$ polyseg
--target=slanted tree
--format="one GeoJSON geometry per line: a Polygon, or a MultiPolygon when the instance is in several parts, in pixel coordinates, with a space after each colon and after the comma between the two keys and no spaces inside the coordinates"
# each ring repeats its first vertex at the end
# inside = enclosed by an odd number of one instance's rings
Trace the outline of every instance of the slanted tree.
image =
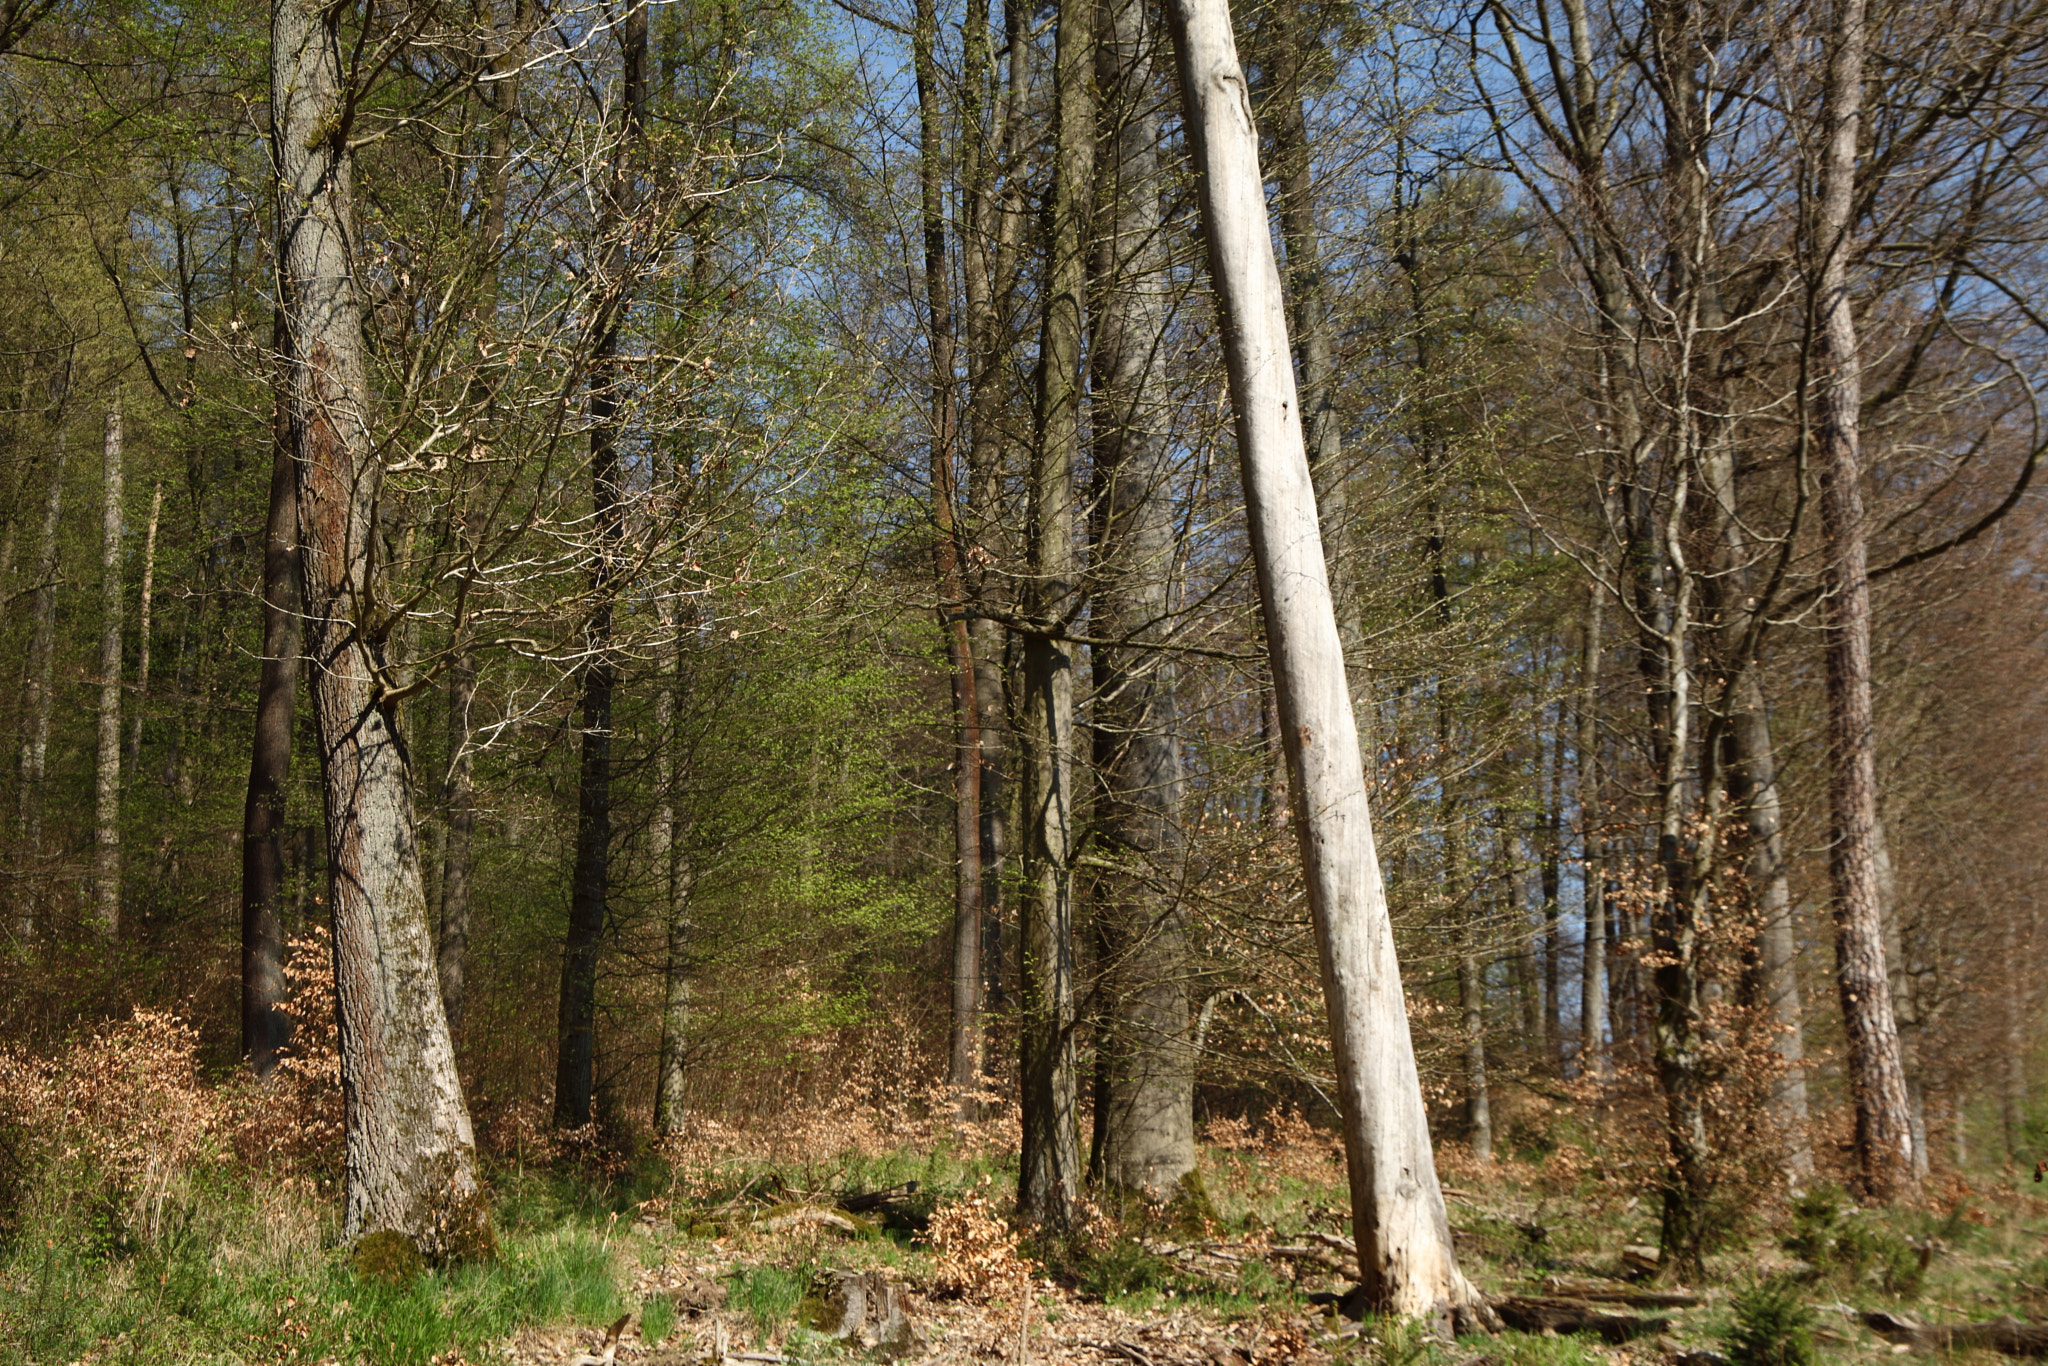
{"type": "Polygon", "coordinates": [[[1453,1316],[1485,1313],[1483,1301],[1458,1268],[1434,1160],[1378,861],[1337,621],[1326,572],[1246,81],[1236,53],[1227,0],[1174,0],[1168,9],[1226,360],[1249,520],[1308,898],[1313,914],[1339,1090],[1355,1237],[1366,1302],[1379,1311],[1449,1323],[1453,1316]]]}

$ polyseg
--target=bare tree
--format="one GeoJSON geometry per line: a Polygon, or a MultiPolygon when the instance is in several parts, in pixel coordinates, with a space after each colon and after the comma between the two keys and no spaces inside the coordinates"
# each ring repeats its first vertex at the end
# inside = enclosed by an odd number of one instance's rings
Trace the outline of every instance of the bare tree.
{"type": "Polygon", "coordinates": [[[1380,1311],[1442,1320],[1484,1311],[1483,1302],[1458,1269],[1435,1167],[1372,829],[1339,632],[1327,578],[1259,166],[1257,136],[1225,0],[1174,0],[1169,12],[1213,282],[1217,295],[1250,525],[1310,905],[1314,918],[1337,1072],[1360,1274],[1367,1301],[1380,1311]]]}

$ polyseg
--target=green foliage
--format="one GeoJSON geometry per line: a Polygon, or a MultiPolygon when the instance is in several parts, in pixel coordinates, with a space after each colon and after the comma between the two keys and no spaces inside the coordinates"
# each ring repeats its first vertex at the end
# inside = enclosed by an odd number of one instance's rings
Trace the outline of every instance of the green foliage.
{"type": "Polygon", "coordinates": [[[1820,1358],[1814,1340],[1815,1315],[1794,1284],[1783,1281],[1764,1281],[1737,1294],[1733,1300],[1734,1323],[1725,1340],[1734,1366],[1816,1366],[1820,1358]]]}
{"type": "Polygon", "coordinates": [[[658,1344],[665,1340],[674,1329],[677,1319],[674,1302],[665,1296],[643,1301],[640,1311],[640,1329],[643,1340],[650,1344],[658,1344]]]}

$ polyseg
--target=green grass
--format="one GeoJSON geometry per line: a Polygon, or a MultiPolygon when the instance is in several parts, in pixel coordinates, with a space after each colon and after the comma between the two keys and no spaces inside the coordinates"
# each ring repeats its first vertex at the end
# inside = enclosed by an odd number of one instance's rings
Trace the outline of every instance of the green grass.
{"type": "Polygon", "coordinates": [[[793,1270],[770,1265],[742,1268],[728,1280],[727,1308],[747,1315],[753,1324],[759,1341],[764,1343],[790,1323],[810,1286],[812,1275],[806,1270],[793,1270]]]}
{"type": "Polygon", "coordinates": [[[103,1363],[146,1363],[221,1360],[316,1361],[325,1356],[369,1366],[420,1366],[435,1354],[461,1347],[474,1353],[525,1325],[606,1324],[632,1308],[624,1292],[621,1260],[597,1227],[573,1222],[548,1231],[507,1231],[496,1262],[431,1271],[396,1287],[356,1276],[330,1225],[308,1220],[296,1236],[263,1241],[264,1220],[277,1218],[277,1207],[215,1189],[193,1193],[159,1237],[128,1249],[114,1249],[96,1220],[79,1217],[81,1202],[60,1200],[23,1226],[37,1230],[0,1253],[0,1363],[66,1361],[94,1353],[103,1363]]]}

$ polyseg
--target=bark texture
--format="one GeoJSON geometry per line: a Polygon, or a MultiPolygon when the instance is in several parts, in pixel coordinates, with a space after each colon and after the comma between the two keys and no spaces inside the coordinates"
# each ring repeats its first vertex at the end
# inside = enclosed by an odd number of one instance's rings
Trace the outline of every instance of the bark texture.
{"type": "Polygon", "coordinates": [[[624,526],[618,416],[622,370],[617,351],[629,304],[627,239],[635,206],[635,162],[646,129],[648,24],[644,0],[638,0],[619,23],[622,63],[618,128],[600,233],[603,257],[593,285],[597,293],[587,401],[592,505],[591,616],[585,629],[577,833],[568,929],[565,937],[558,1011],[558,1051],[553,1122],[560,1128],[577,1128],[591,1123],[596,1081],[596,990],[598,962],[609,914],[614,705],[620,673],[612,638],[614,581],[624,526]]]}
{"type": "Polygon", "coordinates": [[[1375,1310],[1439,1320],[1480,1309],[1480,1299],[1458,1270],[1434,1164],[1376,851],[1336,617],[1328,585],[1257,155],[1256,130],[1224,0],[1173,0],[1169,12],[1223,337],[1250,523],[1307,886],[1331,1025],[1364,1299],[1375,1310]]]}
{"type": "Polygon", "coordinates": [[[1028,503],[1027,556],[1031,626],[1024,642],[1025,862],[1022,891],[1021,1058],[1023,1129],[1019,1185],[1019,1209],[1034,1222],[1062,1227],[1070,1223],[1082,1180],[1077,1114],[1073,917],[1075,660],[1065,633],[1078,606],[1075,475],[1080,434],[1081,359],[1087,271],[1088,215],[1095,157],[1096,107],[1093,61],[1096,0],[1060,0],[1056,36],[1054,182],[1045,213],[1046,279],[1028,503]]]}
{"type": "Polygon", "coordinates": [[[102,614],[99,667],[100,687],[97,721],[96,795],[94,879],[97,929],[111,939],[119,934],[121,915],[121,692],[123,652],[124,585],[122,571],[123,496],[123,428],[118,400],[108,411],[103,446],[102,559],[102,614]]]}
{"type": "Polygon", "coordinates": [[[1871,606],[1860,470],[1861,364],[1849,269],[1854,227],[1855,183],[1867,40],[1866,0],[1839,0],[1825,95],[1826,137],[1817,228],[1822,259],[1817,304],[1815,427],[1823,528],[1828,558],[1824,617],[1830,777],[1830,876],[1839,997],[1845,1025],[1844,1060],[1856,1113],[1855,1157],[1863,1194],[1885,1200],[1912,1184],[1912,1145],[1907,1091],[1891,998],[1878,888],[1877,802],[1870,652],[1871,606]]]}
{"type": "Polygon", "coordinates": [[[914,64],[919,113],[922,238],[930,372],[929,458],[934,529],[934,563],[955,711],[955,892],[948,1075],[964,1117],[975,1109],[971,1096],[981,1077],[982,918],[980,725],[973,645],[966,613],[967,601],[957,517],[956,451],[958,428],[955,388],[958,362],[945,213],[942,118],[935,55],[937,20],[934,0],[917,0],[913,32],[914,64]]]}
{"type": "MultiPolygon", "coordinates": [[[[290,423],[282,402],[273,418],[272,466],[264,545],[262,611],[263,644],[249,777],[245,799],[242,852],[242,1054],[259,1078],[268,1077],[291,1033],[291,1018],[279,1008],[286,998],[280,911],[284,890],[284,843],[300,652],[297,471],[290,423]]],[[[281,314],[274,329],[279,355],[286,355],[287,336],[281,314]]]]}
{"type": "Polygon", "coordinates": [[[287,417],[298,482],[306,649],[319,736],[329,842],[330,894],[345,1118],[344,1237],[387,1228],[411,1237],[432,1257],[478,1256],[489,1250],[488,1208],[477,1179],[473,1138],[438,990],[413,806],[411,765],[399,730],[382,646],[391,623],[382,616],[371,558],[379,467],[374,454],[361,308],[350,250],[355,225],[338,10],[309,0],[277,0],[272,11],[272,149],[279,172],[279,281],[286,321],[287,417]]]}
{"type": "Polygon", "coordinates": [[[1154,54],[1159,41],[1142,0],[1109,0],[1096,61],[1102,108],[1096,205],[1098,223],[1093,325],[1097,562],[1092,621],[1097,634],[1120,644],[1097,647],[1093,658],[1096,767],[1104,787],[1099,823],[1102,853],[1118,868],[1101,876],[1096,914],[1103,946],[1104,1004],[1100,1023],[1102,1175],[1109,1184],[1165,1199],[1195,1164],[1186,933],[1180,897],[1182,764],[1172,656],[1142,641],[1161,639],[1170,618],[1175,538],[1163,373],[1168,288],[1160,197],[1154,54]]]}

